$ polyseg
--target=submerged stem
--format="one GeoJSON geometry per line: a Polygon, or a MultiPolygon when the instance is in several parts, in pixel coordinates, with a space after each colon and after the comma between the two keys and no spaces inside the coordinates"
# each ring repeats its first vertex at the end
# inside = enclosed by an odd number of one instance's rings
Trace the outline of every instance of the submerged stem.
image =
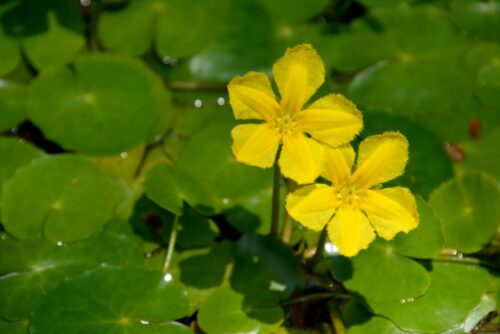
{"type": "Polygon", "coordinates": [[[163,272],[166,273],[168,272],[172,258],[174,250],[177,237],[177,229],[179,218],[181,216],[175,215],[174,217],[172,229],[170,236],[170,240],[169,241],[167,250],[165,260],[163,267],[163,272]]]}
{"type": "Polygon", "coordinates": [[[280,202],[280,191],[281,175],[279,166],[278,161],[280,153],[280,149],[279,149],[274,167],[273,186],[272,200],[272,204],[271,223],[270,236],[274,237],[278,237],[279,220],[280,202]]]}

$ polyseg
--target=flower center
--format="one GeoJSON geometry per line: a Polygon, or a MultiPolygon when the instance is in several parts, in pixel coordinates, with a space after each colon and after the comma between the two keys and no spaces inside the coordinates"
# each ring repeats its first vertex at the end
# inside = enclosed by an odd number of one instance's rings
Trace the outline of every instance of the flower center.
{"type": "Polygon", "coordinates": [[[354,208],[358,208],[360,203],[361,198],[364,192],[359,190],[353,185],[348,183],[349,184],[344,184],[336,187],[337,193],[337,200],[341,201],[341,205],[350,206],[354,208]]]}
{"type": "Polygon", "coordinates": [[[277,131],[281,133],[281,135],[286,135],[294,133],[297,129],[297,124],[294,118],[289,116],[289,115],[284,114],[286,115],[278,116],[273,120],[273,125],[277,131]]]}

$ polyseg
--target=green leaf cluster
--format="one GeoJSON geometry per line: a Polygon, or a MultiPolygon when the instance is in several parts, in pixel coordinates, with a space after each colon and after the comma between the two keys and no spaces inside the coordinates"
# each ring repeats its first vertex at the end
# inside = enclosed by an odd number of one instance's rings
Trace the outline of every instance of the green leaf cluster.
{"type": "Polygon", "coordinates": [[[160,333],[177,334],[296,333],[327,333],[333,330],[355,334],[464,333],[499,329],[494,316],[500,304],[500,196],[499,191],[500,1],[496,0],[214,0],[210,1],[158,0],[8,0],[0,2],[0,333],[160,333]],[[271,218],[272,172],[239,164],[232,155],[230,132],[235,125],[225,88],[229,78],[250,71],[270,72],[273,63],[287,47],[310,42],[326,62],[328,84],[321,93],[339,91],[357,104],[364,117],[364,136],[387,131],[401,131],[410,141],[410,159],[405,174],[391,183],[410,188],[417,197],[420,227],[391,241],[379,240],[352,259],[339,256],[328,242],[324,259],[312,266],[310,260],[319,236],[294,222],[289,243],[267,237],[271,218]],[[174,225],[177,238],[169,270],[162,270],[174,225]]]}

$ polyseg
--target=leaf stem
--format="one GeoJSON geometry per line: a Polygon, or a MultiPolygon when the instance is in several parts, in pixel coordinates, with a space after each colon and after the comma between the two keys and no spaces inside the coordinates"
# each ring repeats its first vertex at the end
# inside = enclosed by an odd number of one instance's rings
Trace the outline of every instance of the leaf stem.
{"type": "Polygon", "coordinates": [[[271,227],[269,235],[273,237],[278,237],[279,220],[280,202],[280,193],[281,175],[279,166],[278,161],[281,149],[279,149],[277,155],[276,161],[274,167],[273,185],[272,202],[271,223],[271,227]]]}
{"type": "Polygon", "coordinates": [[[168,272],[171,262],[174,250],[177,237],[177,230],[179,218],[180,217],[179,215],[175,215],[174,217],[172,229],[165,258],[165,261],[163,267],[163,272],[166,273],[168,272]]]}

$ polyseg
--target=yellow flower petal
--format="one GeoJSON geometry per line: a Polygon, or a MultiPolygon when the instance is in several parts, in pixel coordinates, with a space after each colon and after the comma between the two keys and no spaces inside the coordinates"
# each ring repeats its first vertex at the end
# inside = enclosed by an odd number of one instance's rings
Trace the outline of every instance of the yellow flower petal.
{"type": "Polygon", "coordinates": [[[374,240],[375,234],[366,216],[361,211],[348,206],[342,206],[337,211],[333,219],[328,225],[327,229],[329,238],[337,247],[340,254],[350,257],[356,255],[361,250],[367,248],[370,243],[374,240]]]}
{"type": "Polygon", "coordinates": [[[327,147],[325,150],[325,169],[322,175],[327,179],[334,185],[340,185],[346,182],[350,179],[352,168],[354,162],[355,154],[353,148],[349,145],[345,145],[337,148],[333,148],[327,147]]]}
{"type": "Polygon", "coordinates": [[[408,141],[403,135],[397,132],[386,132],[381,135],[370,136],[360,144],[358,153],[357,168],[352,178],[359,188],[370,187],[382,183],[400,176],[403,172],[408,160],[408,141]]]}
{"type": "Polygon", "coordinates": [[[321,184],[316,184],[304,187],[287,196],[286,204],[286,208],[291,217],[308,228],[317,231],[321,231],[331,218],[339,202],[338,202],[333,188],[329,186],[321,184]]]}
{"type": "Polygon", "coordinates": [[[234,127],[231,133],[233,140],[232,150],[237,160],[247,164],[264,168],[271,167],[274,163],[281,138],[280,134],[266,123],[262,124],[245,124],[234,127]]]}
{"type": "Polygon", "coordinates": [[[300,184],[311,183],[319,176],[323,169],[324,157],[324,149],[322,145],[300,133],[296,133],[283,136],[283,144],[279,164],[282,173],[285,177],[290,178],[300,184]]]}
{"type": "Polygon", "coordinates": [[[283,112],[292,115],[300,111],[307,101],[324,82],[325,70],[323,62],[313,47],[308,44],[303,44],[287,49],[285,55],[276,62],[273,67],[273,75],[281,95],[281,105],[283,112]]]}
{"type": "Polygon", "coordinates": [[[307,109],[297,115],[297,121],[300,125],[301,129],[320,141],[332,146],[338,146],[349,142],[361,131],[363,124],[361,113],[353,103],[339,94],[330,94],[316,101],[307,109]]]}
{"type": "Polygon", "coordinates": [[[371,223],[379,235],[385,239],[390,240],[399,232],[407,232],[417,227],[419,220],[416,203],[414,197],[408,189],[403,187],[394,187],[380,190],[368,190],[366,194],[362,199],[360,205],[361,209],[367,214],[371,223]]]}
{"type": "Polygon", "coordinates": [[[232,79],[228,85],[229,100],[236,119],[262,119],[270,121],[275,117],[279,109],[279,105],[274,96],[269,79],[264,73],[254,72],[250,72],[243,76],[238,76],[232,79]]]}

